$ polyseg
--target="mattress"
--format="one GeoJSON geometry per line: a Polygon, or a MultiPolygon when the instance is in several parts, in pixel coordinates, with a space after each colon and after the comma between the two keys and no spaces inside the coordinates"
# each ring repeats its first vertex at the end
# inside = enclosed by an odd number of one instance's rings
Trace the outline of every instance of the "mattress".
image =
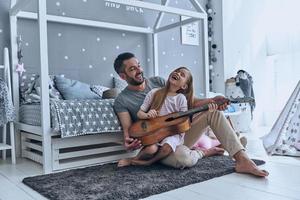
{"type": "MultiPolygon", "coordinates": [[[[22,123],[34,126],[41,126],[41,105],[39,104],[23,104],[25,105],[21,105],[19,111],[19,121],[22,123]]],[[[50,109],[50,114],[51,128],[52,128],[57,131],[59,130],[59,125],[58,121],[57,116],[54,109],[50,109]]]]}

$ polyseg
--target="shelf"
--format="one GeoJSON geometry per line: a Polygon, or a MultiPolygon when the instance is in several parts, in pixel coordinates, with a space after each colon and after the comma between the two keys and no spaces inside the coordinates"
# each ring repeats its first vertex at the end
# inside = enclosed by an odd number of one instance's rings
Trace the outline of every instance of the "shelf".
{"type": "Polygon", "coordinates": [[[233,112],[224,112],[225,117],[230,116],[236,116],[241,114],[243,112],[241,111],[237,111],[233,112]]]}
{"type": "Polygon", "coordinates": [[[11,145],[3,144],[5,143],[0,143],[0,150],[2,150],[11,149],[11,145]]]}

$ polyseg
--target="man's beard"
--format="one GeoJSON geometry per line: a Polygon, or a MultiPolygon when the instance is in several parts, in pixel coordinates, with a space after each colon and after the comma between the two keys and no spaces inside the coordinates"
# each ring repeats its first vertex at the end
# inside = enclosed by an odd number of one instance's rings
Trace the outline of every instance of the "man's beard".
{"type": "Polygon", "coordinates": [[[137,86],[141,85],[144,81],[145,80],[143,74],[144,73],[141,73],[142,79],[141,81],[138,81],[130,77],[127,77],[127,81],[130,85],[137,86]]]}

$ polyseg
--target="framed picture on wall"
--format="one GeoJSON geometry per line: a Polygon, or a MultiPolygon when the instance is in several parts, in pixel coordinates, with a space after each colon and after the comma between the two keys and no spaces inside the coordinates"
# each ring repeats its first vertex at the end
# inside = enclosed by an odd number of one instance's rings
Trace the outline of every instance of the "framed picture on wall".
{"type": "MultiPolygon", "coordinates": [[[[199,22],[192,22],[192,23],[185,25],[181,27],[181,38],[182,44],[189,45],[199,45],[199,22]]],[[[181,16],[181,21],[188,19],[189,19],[189,17],[183,16],[181,16]]]]}

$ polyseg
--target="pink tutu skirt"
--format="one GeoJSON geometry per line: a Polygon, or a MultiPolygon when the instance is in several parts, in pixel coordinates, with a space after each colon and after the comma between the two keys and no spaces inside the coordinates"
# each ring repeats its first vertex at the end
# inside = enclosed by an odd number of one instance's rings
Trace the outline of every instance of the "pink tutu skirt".
{"type": "Polygon", "coordinates": [[[202,134],[202,135],[194,145],[193,147],[195,148],[206,149],[206,150],[211,148],[214,147],[219,146],[221,144],[217,139],[213,139],[206,135],[207,134],[202,134]]]}

